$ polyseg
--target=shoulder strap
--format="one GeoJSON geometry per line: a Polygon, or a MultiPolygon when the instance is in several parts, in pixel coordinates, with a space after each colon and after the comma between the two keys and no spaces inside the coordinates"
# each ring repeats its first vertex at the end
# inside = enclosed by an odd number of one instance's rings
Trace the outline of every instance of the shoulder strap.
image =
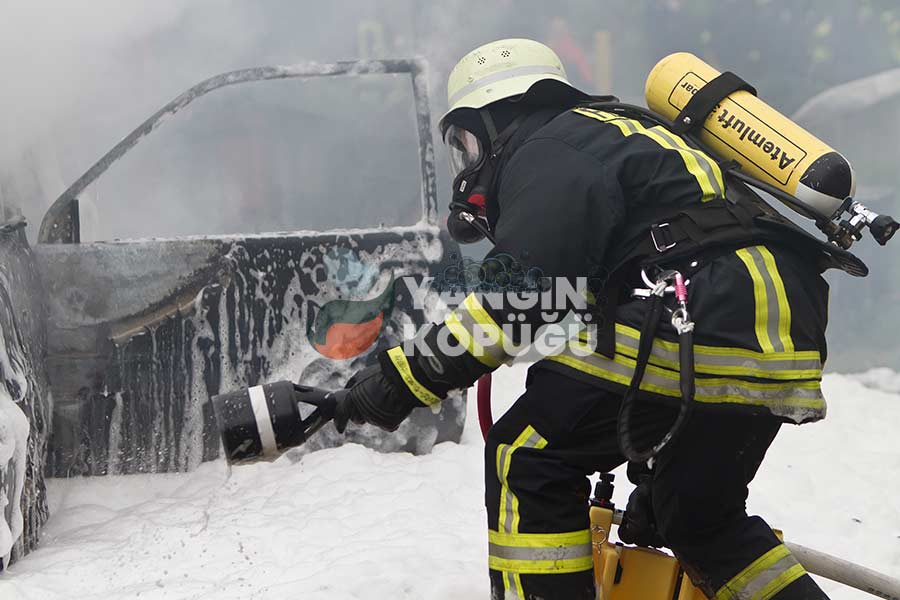
{"type": "Polygon", "coordinates": [[[758,243],[771,243],[792,248],[813,260],[820,273],[830,269],[838,269],[857,277],[864,276],[869,272],[864,262],[850,252],[810,235],[753,195],[736,194],[740,201],[720,201],[686,207],[672,215],[658,219],[645,234],[614,258],[612,272],[634,265],[670,264],[682,260],[714,255],[758,243]]]}

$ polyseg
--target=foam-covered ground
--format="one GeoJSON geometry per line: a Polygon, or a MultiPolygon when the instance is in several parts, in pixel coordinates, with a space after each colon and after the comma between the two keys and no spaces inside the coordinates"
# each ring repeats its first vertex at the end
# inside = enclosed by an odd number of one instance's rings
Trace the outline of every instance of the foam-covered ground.
{"type": "MultiPolygon", "coordinates": [[[[431,455],[379,454],[355,444],[312,453],[295,462],[285,456],[274,463],[235,467],[230,473],[222,461],[211,463],[190,474],[129,476],[50,481],[51,518],[46,527],[41,548],[0,575],[0,597],[4,600],[227,599],[475,599],[488,597],[482,485],[482,445],[472,408],[463,444],[439,444],[431,455]]],[[[889,574],[900,574],[900,413],[900,375],[883,370],[854,377],[831,375],[824,381],[831,414],[822,424],[783,428],[751,490],[750,510],[766,516],[772,524],[784,529],[787,539],[844,557],[889,574]]],[[[503,368],[495,377],[495,413],[516,397],[524,382],[524,367],[503,368]]],[[[833,584],[825,584],[834,600],[871,597],[833,584]]],[[[624,504],[629,489],[619,484],[616,501],[624,504]]]]}

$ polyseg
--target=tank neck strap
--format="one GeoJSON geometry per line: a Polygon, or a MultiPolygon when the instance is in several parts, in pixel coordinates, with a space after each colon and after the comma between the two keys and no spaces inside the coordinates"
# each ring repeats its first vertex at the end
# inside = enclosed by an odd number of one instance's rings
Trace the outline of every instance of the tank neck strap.
{"type": "Polygon", "coordinates": [[[702,126],[706,119],[719,103],[733,93],[739,91],[746,91],[757,96],[756,89],[733,72],[727,71],[718,76],[698,90],[691,98],[674,121],[672,129],[676,133],[682,135],[702,126]]]}

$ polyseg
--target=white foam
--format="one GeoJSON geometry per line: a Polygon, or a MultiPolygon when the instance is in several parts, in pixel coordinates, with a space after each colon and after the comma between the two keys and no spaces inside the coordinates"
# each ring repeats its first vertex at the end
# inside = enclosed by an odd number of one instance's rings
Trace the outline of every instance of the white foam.
{"type": "Polygon", "coordinates": [[[0,519],[0,557],[5,567],[8,563],[13,546],[22,533],[24,525],[23,514],[21,508],[22,498],[25,482],[29,428],[27,417],[13,400],[3,385],[0,385],[0,469],[3,473],[4,486],[0,486],[0,516],[10,508],[8,520],[0,519]]]}

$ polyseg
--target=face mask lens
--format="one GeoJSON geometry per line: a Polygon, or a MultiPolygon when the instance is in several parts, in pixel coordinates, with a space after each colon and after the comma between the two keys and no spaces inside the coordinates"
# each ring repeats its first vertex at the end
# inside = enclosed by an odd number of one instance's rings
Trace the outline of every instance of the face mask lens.
{"type": "Polygon", "coordinates": [[[451,174],[454,178],[462,172],[477,165],[482,160],[482,150],[481,143],[475,135],[468,131],[457,126],[451,125],[444,134],[444,141],[448,149],[451,174]]]}

